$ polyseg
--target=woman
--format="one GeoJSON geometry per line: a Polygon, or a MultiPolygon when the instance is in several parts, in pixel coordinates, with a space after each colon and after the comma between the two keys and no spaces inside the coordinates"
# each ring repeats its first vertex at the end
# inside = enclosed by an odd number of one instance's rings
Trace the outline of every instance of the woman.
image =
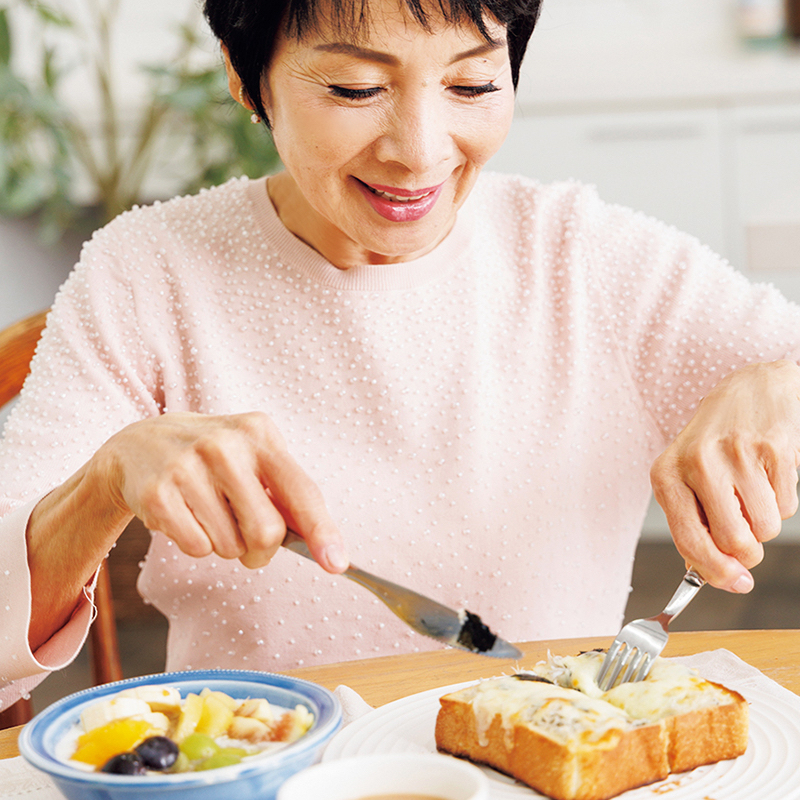
{"type": "Polygon", "coordinates": [[[56,302],[23,399],[7,425],[2,460],[2,600],[7,614],[0,674],[8,700],[75,655],[89,623],[92,575],[134,514],[156,533],[138,587],[170,620],[167,668],[244,666],[273,669],[431,647],[338,574],[353,560],[454,606],[467,606],[512,640],[614,633],[624,609],[637,537],[648,500],[648,468],[706,396],[696,416],[654,466],[654,480],[681,553],[719,588],[748,592],[761,548],[795,507],[799,369],[782,359],[800,357],[800,312],[769,288],[751,286],[696,241],[624,209],[606,206],[580,184],[543,187],[523,179],[478,174],[502,142],[511,122],[518,66],[539,9],[536,0],[453,0],[445,4],[399,0],[257,3],[252,0],[206,0],[206,14],[223,47],[232,94],[271,128],[286,171],[266,180],[240,182],[124,215],[94,236],[56,302]],[[278,549],[288,524],[303,536],[323,569],[278,549]]]}

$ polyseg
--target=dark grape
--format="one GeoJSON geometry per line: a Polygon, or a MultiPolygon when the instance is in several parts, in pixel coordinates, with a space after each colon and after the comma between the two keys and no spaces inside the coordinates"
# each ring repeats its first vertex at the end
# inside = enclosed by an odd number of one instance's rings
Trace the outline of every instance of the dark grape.
{"type": "Polygon", "coordinates": [[[135,751],[148,769],[159,771],[167,770],[175,763],[179,750],[177,745],[170,739],[164,736],[153,736],[144,741],[136,747],[135,751]]]}
{"type": "Polygon", "coordinates": [[[126,775],[142,775],[146,774],[146,769],[144,763],[137,753],[133,752],[118,755],[113,757],[106,762],[101,769],[102,772],[113,774],[126,775]]]}

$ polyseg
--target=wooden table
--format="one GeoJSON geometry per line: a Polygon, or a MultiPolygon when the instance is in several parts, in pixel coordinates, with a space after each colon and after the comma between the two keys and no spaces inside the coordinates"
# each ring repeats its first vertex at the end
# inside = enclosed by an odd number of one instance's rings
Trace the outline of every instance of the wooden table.
{"type": "MultiPolygon", "coordinates": [[[[378,706],[424,690],[511,671],[516,663],[509,661],[495,661],[457,650],[438,651],[361,660],[286,671],[286,674],[312,681],[333,690],[342,683],[355,690],[371,705],[378,706]]],[[[800,695],[800,629],[755,631],[679,632],[671,634],[664,656],[687,655],[720,648],[729,650],[789,690],[800,695]]],[[[609,645],[612,637],[554,640],[519,644],[526,656],[518,663],[524,668],[546,658],[549,649],[554,654],[576,654],[581,651],[609,645]]],[[[16,743],[21,727],[0,731],[0,759],[18,755],[16,743]]]]}

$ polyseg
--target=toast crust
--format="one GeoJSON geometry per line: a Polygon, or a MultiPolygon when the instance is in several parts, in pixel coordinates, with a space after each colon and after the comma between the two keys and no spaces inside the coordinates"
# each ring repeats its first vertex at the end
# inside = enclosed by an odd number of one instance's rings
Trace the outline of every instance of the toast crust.
{"type": "Polygon", "coordinates": [[[605,800],[622,792],[666,777],[669,773],[666,740],[666,726],[662,723],[643,726],[627,732],[612,729],[591,745],[578,743],[575,747],[566,746],[541,732],[521,725],[514,726],[512,747],[508,747],[501,715],[496,714],[484,736],[480,735],[475,714],[470,703],[449,696],[441,699],[442,706],[436,721],[436,742],[439,750],[494,768],[557,800],[605,800]],[[487,742],[486,747],[480,744],[482,738],[487,742]]]}
{"type": "Polygon", "coordinates": [[[699,766],[737,757],[745,752],[748,743],[749,713],[747,702],[740,694],[721,685],[709,682],[728,696],[730,702],[667,718],[670,772],[676,773],[689,771],[699,766]]]}
{"type": "Polygon", "coordinates": [[[592,711],[586,707],[585,695],[576,690],[538,685],[536,689],[510,678],[497,678],[441,697],[435,732],[437,750],[492,767],[557,800],[607,800],[622,792],[666,778],[670,773],[685,772],[702,765],[737,757],[745,751],[748,739],[748,705],[741,695],[718,684],[697,679],[698,708],[656,719],[636,719],[614,707],[607,715],[601,715],[594,731],[592,711]],[[588,722],[567,728],[552,721],[564,717],[543,713],[549,703],[569,703],[573,695],[575,699],[571,722],[584,716],[588,722]],[[714,702],[708,704],[709,695],[714,694],[714,702]]]}

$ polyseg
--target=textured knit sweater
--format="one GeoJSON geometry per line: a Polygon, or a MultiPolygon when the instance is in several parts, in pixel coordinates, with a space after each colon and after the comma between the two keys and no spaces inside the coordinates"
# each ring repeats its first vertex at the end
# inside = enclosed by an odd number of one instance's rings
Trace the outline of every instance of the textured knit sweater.
{"type": "MultiPolygon", "coordinates": [[[[431,253],[407,263],[337,269],[284,228],[269,201],[265,181],[239,180],[200,194],[128,212],[94,235],[57,298],[21,399],[7,422],[0,458],[0,681],[6,701],[74,657],[85,635],[91,608],[84,600],[69,623],[34,654],[27,647],[30,595],[24,529],[33,504],[77,469],[114,432],[136,420],[170,411],[222,414],[259,410],[273,418],[294,456],[321,488],[355,564],[458,608],[468,608],[509,641],[613,634],[620,624],[629,591],[632,560],[649,498],[649,464],[687,421],[702,396],[727,373],[748,362],[800,357],[800,310],[767,286],[754,286],[697,241],[638,213],[602,203],[591,188],[572,183],[544,186],[523,179],[489,174],[480,179],[448,237],[431,253]]],[[[217,556],[193,559],[156,533],[137,587],[170,621],[167,668],[239,667],[272,670],[438,647],[437,643],[413,633],[364,589],[284,550],[267,567],[253,571],[217,556]]]]}

